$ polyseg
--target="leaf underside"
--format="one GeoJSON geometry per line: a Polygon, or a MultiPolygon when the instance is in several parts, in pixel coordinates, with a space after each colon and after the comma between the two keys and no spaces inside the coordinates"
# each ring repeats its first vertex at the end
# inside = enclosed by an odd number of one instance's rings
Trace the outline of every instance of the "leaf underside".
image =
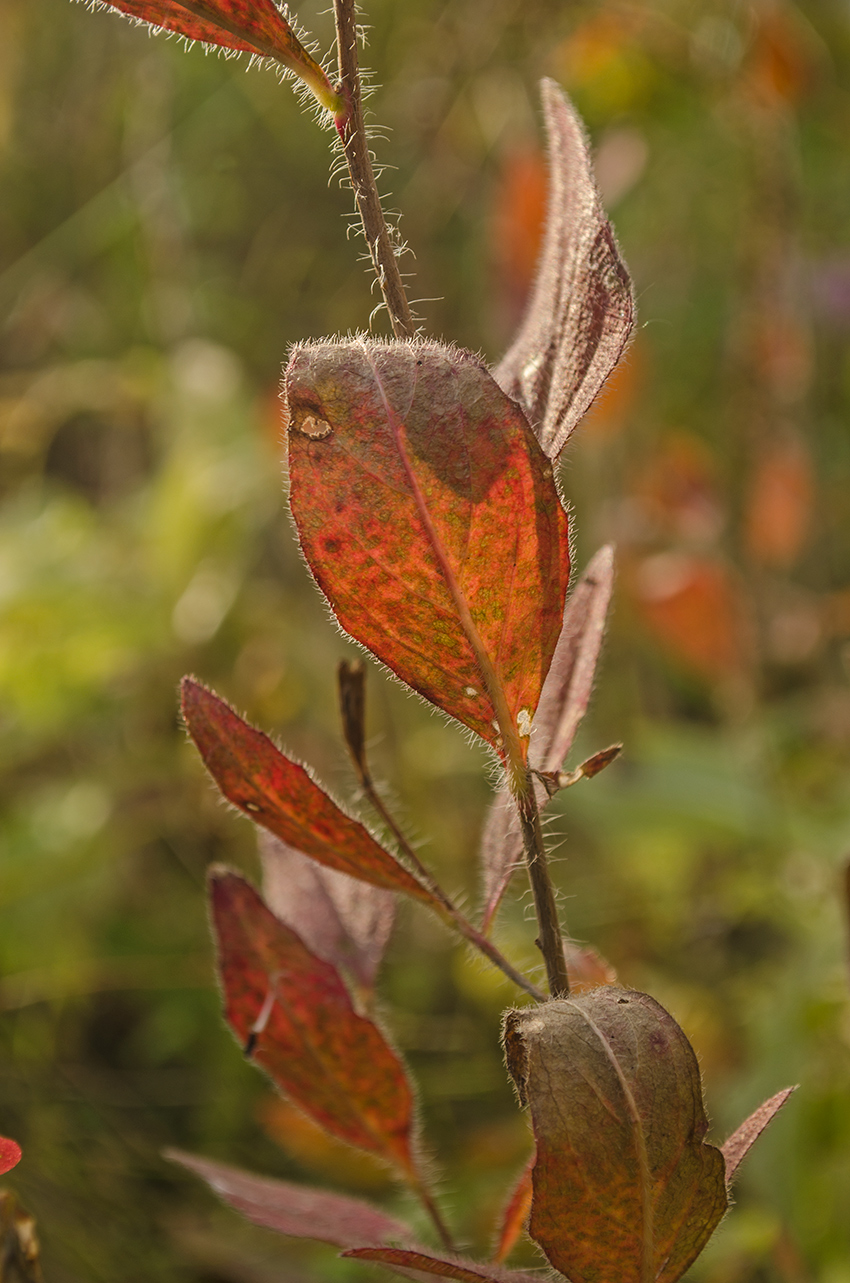
{"type": "Polygon", "coordinates": [[[507,1015],[505,1043],[508,1063],[522,1096],[529,1101],[537,1146],[530,1231],[555,1268],[575,1283],[675,1283],[698,1255],[728,1207],[721,1151],[704,1141],[707,1125],[696,1056],[676,1022],[649,995],[605,986],[577,998],[558,1000],[507,1015]]]}
{"type": "Polygon", "coordinates": [[[498,749],[502,741],[483,663],[490,665],[513,721],[529,727],[558,636],[569,573],[568,524],[549,465],[518,406],[503,394],[481,362],[471,354],[425,342],[389,344],[358,341],[296,347],[286,374],[291,509],[306,560],[342,627],[392,669],[402,680],[498,749]]]}
{"type": "Polygon", "coordinates": [[[128,16],[194,40],[238,51],[257,52],[284,57],[298,56],[300,47],[289,24],[272,0],[182,0],[105,0],[110,6],[128,16]]]}
{"type": "Polygon", "coordinates": [[[494,372],[499,385],[523,406],[546,454],[555,459],[626,348],[634,324],[635,308],[631,283],[596,188],[587,138],[580,117],[553,80],[543,79],[541,87],[550,163],[550,191],[542,254],[528,309],[515,341],[494,372]]]}
{"type": "Polygon", "coordinates": [[[252,1056],[294,1102],[336,1138],[375,1154],[415,1179],[415,1167],[411,1146],[413,1119],[412,1092],[403,1066],[374,1022],[356,1013],[347,990],[334,967],[311,953],[294,931],[276,918],[247,880],[228,870],[219,870],[210,877],[210,895],[227,1019],[241,1046],[252,1046],[252,1056]]]}

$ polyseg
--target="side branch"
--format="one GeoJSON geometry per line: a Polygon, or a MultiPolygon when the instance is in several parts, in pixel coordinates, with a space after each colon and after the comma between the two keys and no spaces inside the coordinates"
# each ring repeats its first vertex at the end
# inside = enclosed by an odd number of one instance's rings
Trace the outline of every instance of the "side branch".
{"type": "Polygon", "coordinates": [[[349,107],[344,119],[337,118],[337,126],[342,142],[357,205],[370,254],[396,338],[413,338],[416,329],[402,280],[394,247],[386,224],[373,170],[363,119],[360,75],[358,62],[355,0],[334,0],[340,82],[339,88],[349,107]]]}

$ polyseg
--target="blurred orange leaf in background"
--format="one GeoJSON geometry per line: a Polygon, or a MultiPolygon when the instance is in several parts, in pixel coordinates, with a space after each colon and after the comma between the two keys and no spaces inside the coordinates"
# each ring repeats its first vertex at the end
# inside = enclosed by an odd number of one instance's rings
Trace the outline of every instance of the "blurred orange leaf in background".
{"type": "Polygon", "coordinates": [[[649,629],[673,656],[704,677],[716,680],[740,671],[746,664],[748,645],[747,611],[743,590],[729,568],[717,559],[666,551],[644,559],[639,565],[634,583],[636,600],[642,616],[649,629]]]}
{"type": "Polygon", "coordinates": [[[745,513],[745,536],[747,549],[752,557],[763,565],[787,569],[798,559],[810,530],[814,493],[811,459],[804,443],[798,437],[774,443],[758,461],[752,480],[745,513]]]}

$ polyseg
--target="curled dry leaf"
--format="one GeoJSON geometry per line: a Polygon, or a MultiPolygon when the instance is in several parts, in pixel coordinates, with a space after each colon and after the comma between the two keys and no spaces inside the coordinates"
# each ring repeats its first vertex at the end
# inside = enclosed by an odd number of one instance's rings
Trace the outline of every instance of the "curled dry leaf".
{"type": "Polygon", "coordinates": [[[466,1258],[456,1258],[437,1256],[425,1249],[412,1249],[370,1247],[343,1252],[343,1256],[366,1261],[374,1261],[405,1277],[419,1278],[422,1273],[457,1280],[461,1283],[534,1283],[532,1276],[491,1265],[482,1265],[466,1258]]]}
{"type": "Polygon", "coordinates": [[[280,1086],[289,1098],[337,1138],[382,1157],[413,1180],[418,1180],[412,1152],[413,1103],[410,1086],[403,1065],[374,1022],[356,1013],[348,992],[334,967],[312,953],[293,930],[278,920],[249,883],[231,871],[217,870],[210,877],[211,906],[227,1020],[240,1043],[280,1086]]]}
{"type": "Polygon", "coordinates": [[[248,52],[275,59],[303,81],[322,105],[336,114],[343,109],[342,100],[334,91],[322,68],[300,42],[280,8],[271,0],[104,0],[110,7],[134,19],[194,40],[236,51],[248,52]]]}
{"type": "Polygon", "coordinates": [[[265,901],[278,918],[297,931],[304,943],[321,958],[348,973],[361,989],[372,989],[394,923],[396,900],[393,894],[320,865],[271,834],[260,829],[259,848],[263,870],[263,888],[265,901]]]}
{"type": "MultiPolygon", "coordinates": [[[[588,707],[604,633],[614,580],[614,549],[606,544],[595,554],[567,600],[560,634],[533,721],[529,757],[530,765],[537,770],[551,772],[560,770],[588,707]]],[[[481,859],[484,889],[484,929],[488,929],[514,871],[522,861],[523,847],[516,809],[507,786],[502,786],[496,794],[486,821],[482,838],[481,859]]],[[[539,806],[543,807],[548,799],[543,785],[537,782],[535,786],[539,806]]]]}
{"type": "Polygon", "coordinates": [[[383,889],[403,892],[433,906],[436,902],[429,892],[384,849],[361,823],[347,815],[310,776],[305,768],[283,755],[265,734],[251,727],[222,700],[188,676],[181,682],[182,710],[186,725],[213,779],[227,800],[284,842],[323,865],[383,889]]]}
{"type": "Polygon", "coordinates": [[[180,1164],[206,1181],[218,1196],[253,1223],[289,1236],[312,1239],[343,1248],[411,1241],[410,1229],[364,1201],[346,1196],[264,1177],[212,1160],[173,1149],[165,1151],[165,1157],[180,1164]]]}
{"type": "Polygon", "coordinates": [[[506,737],[527,737],[557,639],[569,573],[568,525],[551,470],[518,406],[503,394],[481,362],[471,354],[432,343],[381,343],[362,341],[296,347],[286,374],[291,508],[306,559],[342,627],[423,696],[500,749],[506,737]],[[499,727],[498,702],[512,725],[499,727]]]}
{"type": "Polygon", "coordinates": [[[495,371],[496,382],[523,406],[547,456],[555,459],[623,352],[633,329],[635,310],[631,283],[595,186],[588,142],[580,118],[556,84],[543,79],[541,88],[550,160],[550,189],[543,250],[529,306],[515,341],[495,371]]]}
{"type": "Polygon", "coordinates": [[[753,1144],[784,1105],[795,1090],[797,1086],[784,1089],[764,1102],[725,1142],[721,1150],[724,1159],[727,1184],[731,1184],[738,1168],[753,1144]]]}
{"type": "Polygon", "coordinates": [[[698,1066],[692,1048],[673,1018],[648,995],[619,988],[603,987],[576,998],[555,1000],[506,1015],[505,1044],[508,1065],[523,1101],[529,1102],[537,1146],[530,1231],[554,1267],[575,1283],[675,1283],[700,1252],[728,1207],[721,1151],[704,1142],[707,1127],[698,1066]]]}
{"type": "Polygon", "coordinates": [[[507,1203],[501,1220],[494,1260],[501,1263],[507,1259],[527,1225],[532,1203],[532,1173],[536,1157],[532,1156],[520,1175],[507,1203]]]}

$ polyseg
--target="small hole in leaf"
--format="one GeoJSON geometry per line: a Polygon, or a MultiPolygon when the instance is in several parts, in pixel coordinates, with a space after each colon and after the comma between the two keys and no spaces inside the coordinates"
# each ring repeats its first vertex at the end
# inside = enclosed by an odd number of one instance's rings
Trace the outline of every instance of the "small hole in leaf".
{"type": "Polygon", "coordinates": [[[621,998],[619,999],[618,1000],[618,1004],[623,1005],[628,1005],[629,1001],[627,998],[621,998]]]}

